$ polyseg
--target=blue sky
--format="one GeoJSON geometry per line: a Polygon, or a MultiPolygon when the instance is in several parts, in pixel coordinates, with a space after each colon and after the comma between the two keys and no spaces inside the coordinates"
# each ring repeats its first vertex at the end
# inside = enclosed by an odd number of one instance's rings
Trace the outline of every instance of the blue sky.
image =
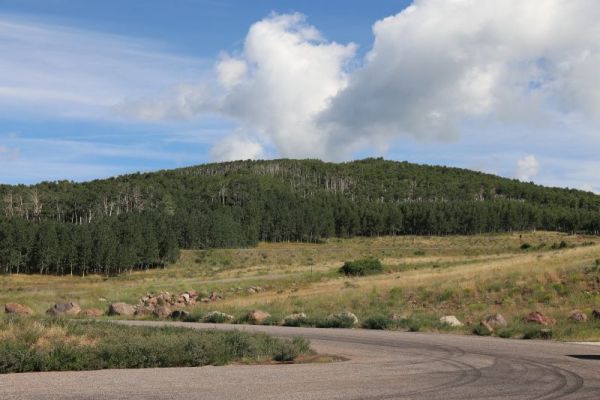
{"type": "Polygon", "coordinates": [[[600,37],[595,27],[600,8],[595,1],[579,0],[567,3],[558,0],[453,2],[439,0],[321,1],[222,1],[212,0],[134,1],[0,0],[0,183],[30,183],[46,180],[87,180],[136,171],[144,171],[241,158],[308,157],[337,161],[369,156],[470,168],[549,185],[600,191],[600,122],[600,83],[596,73],[600,65],[600,37]]]}

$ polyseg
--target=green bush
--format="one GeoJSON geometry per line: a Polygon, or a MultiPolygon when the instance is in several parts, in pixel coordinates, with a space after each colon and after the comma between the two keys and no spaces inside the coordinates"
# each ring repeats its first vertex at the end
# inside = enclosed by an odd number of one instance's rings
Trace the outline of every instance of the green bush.
{"type": "Polygon", "coordinates": [[[368,259],[363,259],[351,261],[346,262],[340,269],[339,272],[347,276],[363,276],[377,274],[383,272],[383,267],[381,263],[378,259],[370,258],[366,258],[368,259]]]}
{"type": "Polygon", "coordinates": [[[303,339],[290,340],[273,338],[263,334],[252,334],[245,332],[198,331],[184,328],[160,327],[131,327],[104,322],[40,319],[18,319],[0,318],[0,331],[5,331],[0,344],[0,373],[40,371],[92,370],[114,368],[192,367],[206,365],[222,365],[234,361],[250,362],[271,359],[277,361],[293,361],[298,355],[310,353],[309,343],[303,339]]]}
{"type": "Polygon", "coordinates": [[[521,250],[527,250],[531,248],[532,246],[528,243],[523,243],[520,247],[521,250]]]}
{"type": "Polygon", "coordinates": [[[314,325],[319,328],[352,328],[354,325],[354,319],[351,317],[342,313],[343,314],[335,314],[331,315],[324,319],[316,320],[314,325]]]}
{"type": "Polygon", "coordinates": [[[366,329],[372,329],[381,330],[388,329],[392,327],[395,322],[388,317],[381,315],[375,315],[377,316],[372,316],[363,321],[362,327],[366,329]]]}

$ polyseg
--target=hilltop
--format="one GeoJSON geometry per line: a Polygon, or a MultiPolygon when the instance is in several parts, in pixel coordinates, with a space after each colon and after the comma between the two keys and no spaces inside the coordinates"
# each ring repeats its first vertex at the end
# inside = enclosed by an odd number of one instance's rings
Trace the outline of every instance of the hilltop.
{"type": "Polygon", "coordinates": [[[34,185],[1,185],[2,213],[0,220],[0,267],[3,272],[35,272],[59,274],[118,273],[132,269],[161,266],[176,259],[180,248],[213,248],[253,246],[260,241],[280,242],[287,241],[317,242],[328,237],[344,237],[412,234],[423,235],[474,234],[544,229],[554,231],[598,234],[600,230],[600,196],[572,189],[550,188],[463,169],[372,159],[341,163],[329,163],[316,160],[282,160],[242,161],[209,164],[150,173],[140,173],[81,183],[64,181],[44,182],[34,185]]]}

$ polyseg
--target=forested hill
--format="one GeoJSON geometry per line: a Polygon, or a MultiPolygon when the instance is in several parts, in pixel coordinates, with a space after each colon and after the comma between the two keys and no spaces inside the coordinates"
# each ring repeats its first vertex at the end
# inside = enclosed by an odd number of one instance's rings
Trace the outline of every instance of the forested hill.
{"type": "Polygon", "coordinates": [[[135,268],[147,268],[162,265],[176,258],[179,248],[197,248],[251,246],[260,241],[313,241],[332,236],[419,234],[465,234],[540,229],[597,234],[600,230],[600,196],[576,190],[549,188],[462,169],[419,165],[375,158],[339,164],[310,160],[243,161],[209,164],[173,170],[135,174],[83,183],[62,182],[45,182],[31,186],[0,185],[1,206],[0,227],[0,267],[3,272],[77,273],[116,273],[135,268]]]}

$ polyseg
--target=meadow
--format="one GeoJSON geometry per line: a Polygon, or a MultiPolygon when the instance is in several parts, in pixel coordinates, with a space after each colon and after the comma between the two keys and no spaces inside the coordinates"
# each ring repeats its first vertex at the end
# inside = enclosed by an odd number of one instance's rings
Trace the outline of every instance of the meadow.
{"type": "Polygon", "coordinates": [[[355,313],[363,327],[375,328],[473,333],[482,319],[491,314],[502,313],[509,325],[493,334],[504,337],[536,337],[542,328],[523,323],[523,315],[537,310],[557,320],[551,329],[553,338],[561,340],[600,340],[600,322],[591,318],[588,322],[573,322],[568,319],[571,310],[581,310],[590,317],[592,310],[600,308],[600,241],[597,237],[547,232],[514,232],[516,233],[441,237],[405,236],[341,239],[332,239],[316,244],[286,243],[260,243],[256,248],[200,250],[184,250],[177,262],[161,270],[139,271],[113,277],[93,276],[82,277],[68,276],[13,275],[0,277],[0,303],[15,302],[26,304],[40,315],[55,302],[76,301],[84,308],[96,307],[106,309],[109,303],[120,301],[136,304],[145,293],[166,291],[176,293],[193,288],[206,294],[216,291],[223,299],[186,308],[190,313],[189,320],[201,320],[206,313],[216,310],[231,314],[240,322],[250,310],[261,309],[272,315],[268,323],[280,323],[288,314],[305,313],[311,325],[319,325],[329,314],[347,311],[355,313]],[[378,258],[384,266],[384,273],[363,277],[347,277],[337,272],[344,262],[363,258],[378,258]],[[454,314],[465,326],[453,328],[439,322],[439,317],[454,314]]]}

